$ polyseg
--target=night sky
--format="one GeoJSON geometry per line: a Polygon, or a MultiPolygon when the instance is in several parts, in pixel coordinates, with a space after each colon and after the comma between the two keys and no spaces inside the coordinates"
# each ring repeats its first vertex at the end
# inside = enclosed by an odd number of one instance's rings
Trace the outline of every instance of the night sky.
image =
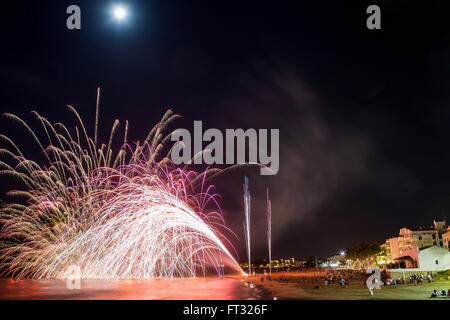
{"type": "MultiPolygon", "coordinates": [[[[210,1],[121,1],[129,7],[131,15],[127,23],[119,25],[111,21],[109,10],[114,1],[14,1],[2,10],[0,63],[1,95],[0,112],[16,113],[37,126],[29,112],[35,109],[52,121],[76,125],[65,105],[75,106],[93,134],[96,88],[101,87],[101,137],[105,140],[115,118],[130,121],[130,138],[141,141],[169,107],[183,116],[174,126],[192,130],[194,120],[203,120],[203,128],[280,128],[280,169],[277,176],[259,176],[259,169],[236,170],[214,183],[222,196],[220,200],[227,223],[241,241],[229,235],[242,260],[245,256],[242,185],[245,175],[249,176],[252,205],[254,256],[258,258],[266,255],[265,187],[270,187],[273,216],[273,257],[328,256],[359,242],[370,241],[382,242],[388,237],[396,235],[401,227],[432,223],[433,219],[450,218],[450,25],[444,1],[347,1],[310,1],[304,4],[299,1],[272,2],[210,1]],[[82,30],[71,31],[66,28],[66,7],[72,4],[80,5],[82,30]],[[382,30],[368,30],[366,8],[370,3],[381,6],[382,30]]],[[[0,132],[11,136],[32,157],[36,152],[27,135],[5,119],[0,120],[0,132]]],[[[3,182],[3,193],[10,187],[3,182]]]]}

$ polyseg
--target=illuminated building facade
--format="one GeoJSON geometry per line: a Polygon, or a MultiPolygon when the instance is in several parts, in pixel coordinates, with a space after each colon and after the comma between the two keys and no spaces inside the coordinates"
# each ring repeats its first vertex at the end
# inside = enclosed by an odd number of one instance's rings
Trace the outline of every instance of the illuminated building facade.
{"type": "Polygon", "coordinates": [[[443,234],[442,235],[444,246],[446,248],[450,250],[450,227],[448,227],[446,232],[443,234]]]}
{"type": "Polygon", "coordinates": [[[417,255],[420,250],[435,246],[444,248],[448,246],[450,235],[445,221],[434,221],[432,226],[421,226],[409,228],[401,228],[398,237],[391,238],[386,241],[385,246],[389,251],[391,258],[394,262],[400,262],[404,263],[406,267],[415,267],[417,264],[417,255]]]}

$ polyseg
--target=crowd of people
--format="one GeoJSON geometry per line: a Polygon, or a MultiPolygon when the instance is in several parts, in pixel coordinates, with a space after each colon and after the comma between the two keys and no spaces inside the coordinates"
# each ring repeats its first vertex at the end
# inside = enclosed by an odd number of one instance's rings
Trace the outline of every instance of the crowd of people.
{"type": "MultiPolygon", "coordinates": [[[[330,286],[338,283],[340,287],[345,288],[351,280],[360,280],[362,277],[362,273],[357,271],[347,271],[329,270],[324,273],[319,273],[310,278],[311,283],[316,285],[322,283],[326,286],[330,286]]],[[[302,277],[300,281],[304,283],[308,282],[307,278],[302,277]]]]}
{"type": "MultiPolygon", "coordinates": [[[[423,273],[419,273],[421,274],[411,274],[409,277],[409,281],[412,285],[414,283],[417,284],[422,284],[424,281],[424,277],[423,273]]],[[[429,284],[432,280],[433,282],[434,277],[433,273],[427,273],[426,276],[426,278],[429,284]]]]}
{"type": "MultiPolygon", "coordinates": [[[[323,285],[327,287],[340,285],[338,286],[345,289],[349,284],[351,280],[363,281],[367,288],[366,280],[369,275],[363,271],[349,270],[323,269],[310,269],[311,274],[304,276],[298,277],[295,272],[290,272],[288,271],[281,275],[277,276],[276,280],[281,282],[296,281],[312,284],[313,288],[318,289],[323,285]]],[[[399,285],[413,284],[420,285],[425,281],[429,283],[433,282],[435,276],[432,272],[404,274],[395,278],[391,277],[386,271],[382,271],[380,280],[379,281],[380,286],[393,287],[399,285]]],[[[450,289],[446,290],[445,289],[439,290],[434,289],[431,295],[431,298],[442,297],[450,297],[450,289]]],[[[261,277],[261,281],[267,280],[272,281],[272,276],[265,273],[263,277],[261,277]]],[[[373,294],[373,290],[368,288],[372,296],[373,294]]]]}
{"type": "MultiPolygon", "coordinates": [[[[311,276],[303,276],[299,279],[301,283],[310,283],[317,286],[318,285],[323,284],[326,286],[337,284],[341,287],[345,287],[349,282],[351,280],[360,280],[363,278],[363,274],[358,271],[350,271],[326,270],[325,272],[322,270],[315,270],[318,272],[313,272],[311,276]]],[[[293,271],[291,276],[289,270],[286,273],[279,276],[276,279],[282,282],[294,280],[298,280],[298,278],[293,271]]],[[[261,277],[261,281],[272,281],[272,276],[265,274],[261,277]]]]}
{"type": "Polygon", "coordinates": [[[431,298],[442,297],[450,297],[450,289],[447,290],[447,291],[444,289],[441,290],[441,293],[440,293],[435,289],[434,288],[432,295],[431,293],[431,298]]]}

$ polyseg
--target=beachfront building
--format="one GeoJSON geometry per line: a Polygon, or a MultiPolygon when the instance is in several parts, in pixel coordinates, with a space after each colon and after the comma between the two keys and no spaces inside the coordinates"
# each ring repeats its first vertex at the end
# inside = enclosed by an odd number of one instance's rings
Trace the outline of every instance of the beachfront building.
{"type": "Polygon", "coordinates": [[[391,254],[390,245],[388,241],[386,241],[386,242],[380,245],[381,250],[379,254],[377,255],[376,256],[376,264],[380,266],[384,266],[392,263],[392,259],[391,254]]]}
{"type": "Polygon", "coordinates": [[[393,262],[405,268],[416,268],[420,265],[419,258],[419,254],[422,250],[433,247],[438,247],[448,251],[450,234],[445,220],[443,221],[437,221],[435,220],[431,226],[418,226],[410,228],[404,228],[400,229],[398,237],[389,238],[386,242],[385,247],[389,249],[390,255],[393,262]]]}
{"type": "Polygon", "coordinates": [[[442,234],[442,236],[445,249],[446,247],[450,252],[450,227],[448,227],[446,232],[442,234]]]}
{"type": "Polygon", "coordinates": [[[445,221],[434,221],[432,226],[420,226],[409,228],[404,228],[400,229],[399,236],[387,240],[387,246],[389,247],[391,256],[394,260],[403,256],[412,249],[416,249],[418,250],[432,246],[445,247],[443,235],[447,233],[447,226],[445,221]]]}
{"type": "Polygon", "coordinates": [[[398,269],[391,269],[390,272],[405,271],[405,268],[411,272],[417,271],[424,272],[434,272],[448,270],[450,269],[450,255],[449,251],[445,248],[437,246],[432,246],[427,248],[421,249],[416,249],[414,248],[410,250],[397,260],[407,262],[406,267],[405,267],[398,269]]]}
{"type": "Polygon", "coordinates": [[[434,247],[427,248],[419,251],[418,256],[418,262],[419,262],[418,266],[421,270],[434,271],[441,271],[450,269],[450,253],[446,249],[441,247],[433,246],[434,247]]]}

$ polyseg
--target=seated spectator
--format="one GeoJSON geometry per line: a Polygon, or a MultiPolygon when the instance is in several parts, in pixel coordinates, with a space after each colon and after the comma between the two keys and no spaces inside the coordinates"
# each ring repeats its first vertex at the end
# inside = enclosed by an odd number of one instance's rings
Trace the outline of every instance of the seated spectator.
{"type": "Polygon", "coordinates": [[[439,295],[439,294],[435,288],[433,291],[433,292],[430,297],[433,298],[440,296],[439,295]]]}

